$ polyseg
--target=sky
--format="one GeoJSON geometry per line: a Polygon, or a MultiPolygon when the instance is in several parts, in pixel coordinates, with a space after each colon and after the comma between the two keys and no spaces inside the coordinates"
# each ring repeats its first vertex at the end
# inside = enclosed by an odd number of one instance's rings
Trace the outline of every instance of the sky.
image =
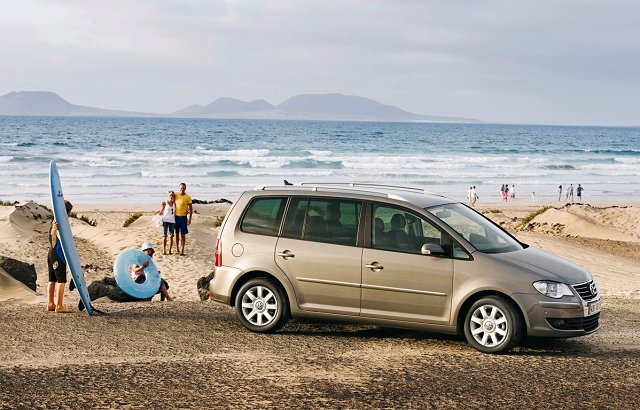
{"type": "Polygon", "coordinates": [[[52,91],[76,105],[144,112],[169,113],[194,104],[206,105],[223,96],[248,101],[262,99],[276,105],[295,95],[310,93],[339,93],[364,97],[420,114],[465,117],[498,123],[624,126],[640,124],[640,1],[634,0],[246,0],[0,0],[0,96],[12,91],[52,91]]]}

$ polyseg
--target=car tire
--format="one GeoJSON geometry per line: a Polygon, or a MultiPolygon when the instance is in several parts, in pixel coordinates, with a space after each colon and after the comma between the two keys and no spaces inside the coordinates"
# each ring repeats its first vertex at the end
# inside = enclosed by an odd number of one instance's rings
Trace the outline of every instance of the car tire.
{"type": "Polygon", "coordinates": [[[248,329],[254,332],[265,333],[277,332],[289,319],[289,310],[288,301],[285,294],[280,285],[270,279],[261,277],[250,280],[241,287],[236,295],[235,304],[236,313],[243,325],[248,329]]]}
{"type": "Polygon", "coordinates": [[[496,295],[490,295],[476,301],[467,312],[464,322],[464,334],[467,341],[470,345],[481,352],[498,354],[508,352],[519,343],[523,333],[523,327],[521,317],[512,304],[504,298],[496,295]]]}

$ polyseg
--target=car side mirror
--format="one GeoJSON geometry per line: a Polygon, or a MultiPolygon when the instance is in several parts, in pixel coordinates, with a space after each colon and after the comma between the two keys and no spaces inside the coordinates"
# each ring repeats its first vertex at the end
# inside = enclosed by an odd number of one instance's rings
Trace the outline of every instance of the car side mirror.
{"type": "Polygon", "coordinates": [[[426,255],[443,255],[446,253],[445,252],[441,245],[432,243],[426,243],[428,244],[424,244],[421,248],[421,254],[426,255]]]}

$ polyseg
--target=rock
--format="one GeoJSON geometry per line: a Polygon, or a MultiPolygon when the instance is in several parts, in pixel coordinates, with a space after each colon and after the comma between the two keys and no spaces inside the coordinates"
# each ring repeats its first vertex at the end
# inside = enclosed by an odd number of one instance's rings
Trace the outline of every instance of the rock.
{"type": "Polygon", "coordinates": [[[193,204],[218,204],[223,203],[232,204],[232,201],[222,198],[215,200],[210,201],[195,199],[195,197],[192,201],[193,204]]]}
{"type": "Polygon", "coordinates": [[[206,301],[210,298],[209,285],[210,281],[214,278],[215,271],[213,271],[208,275],[200,278],[197,282],[197,289],[199,296],[202,301],[206,301]]]}
{"type": "Polygon", "coordinates": [[[102,280],[94,281],[88,286],[88,291],[91,301],[98,299],[105,296],[114,301],[123,302],[130,302],[144,300],[149,300],[152,298],[142,299],[135,298],[127,294],[119,288],[114,278],[110,277],[104,277],[102,280]]]}
{"type": "Polygon", "coordinates": [[[36,288],[37,273],[33,264],[29,264],[18,260],[3,256],[0,256],[0,267],[7,272],[10,276],[24,284],[35,292],[36,288]]]}

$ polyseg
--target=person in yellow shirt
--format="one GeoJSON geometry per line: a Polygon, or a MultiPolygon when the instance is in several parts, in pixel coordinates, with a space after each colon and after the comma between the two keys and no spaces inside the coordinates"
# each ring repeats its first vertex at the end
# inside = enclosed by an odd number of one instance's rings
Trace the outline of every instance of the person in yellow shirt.
{"type": "Polygon", "coordinates": [[[186,194],[186,183],[180,183],[179,188],[179,192],[175,196],[175,222],[176,240],[177,250],[181,256],[184,256],[184,251],[186,240],[186,235],[188,232],[188,227],[191,223],[193,211],[192,203],[192,199],[190,195],[186,194]]]}

